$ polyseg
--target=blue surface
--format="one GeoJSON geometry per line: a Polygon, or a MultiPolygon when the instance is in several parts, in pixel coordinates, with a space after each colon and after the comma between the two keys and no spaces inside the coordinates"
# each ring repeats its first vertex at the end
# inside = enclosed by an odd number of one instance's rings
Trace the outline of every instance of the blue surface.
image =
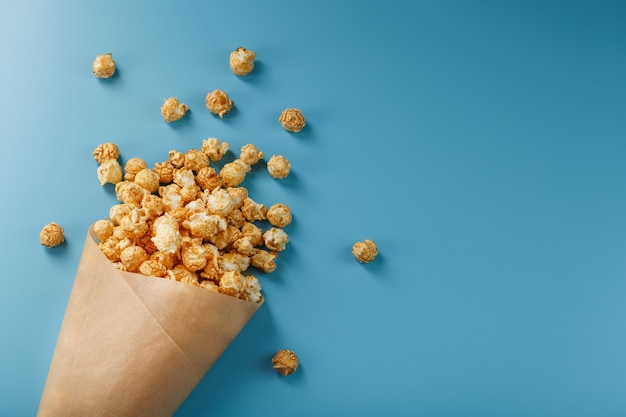
{"type": "Polygon", "coordinates": [[[294,212],[288,249],[281,255],[278,271],[262,280],[267,302],[177,412],[176,416],[518,416],[626,416],[626,34],[625,1],[477,1],[293,2],[285,1],[95,2],[42,1],[2,2],[0,10],[2,164],[4,175],[0,220],[2,265],[0,300],[0,416],[18,417],[35,415],[87,229],[116,202],[112,189],[99,186],[91,153],[98,144],[111,141],[120,145],[123,161],[138,155],[150,164],[166,159],[168,150],[198,148],[205,137],[219,137],[235,148],[252,141],[268,155],[279,153],[291,159],[292,175],[285,181],[272,180],[260,169],[245,181],[254,199],[267,204],[286,202],[294,212]],[[257,69],[247,78],[236,77],[228,68],[228,54],[240,45],[258,52],[257,69]],[[222,121],[205,111],[204,96],[217,87],[230,93],[237,109],[222,121]],[[278,348],[294,349],[302,362],[297,374],[282,379],[271,367],[270,358],[278,348]],[[176,125],[165,124],[158,111],[164,97],[177,96],[192,109],[188,118],[176,125]],[[68,243],[51,251],[39,246],[38,231],[51,220],[64,226],[68,243]],[[283,131],[276,119],[285,107],[300,107],[309,125],[299,136],[283,131]],[[120,73],[109,81],[96,80],[90,69],[96,53],[112,52],[120,73]],[[350,255],[353,242],[367,238],[375,239],[381,254],[373,264],[361,265],[350,255]]]}

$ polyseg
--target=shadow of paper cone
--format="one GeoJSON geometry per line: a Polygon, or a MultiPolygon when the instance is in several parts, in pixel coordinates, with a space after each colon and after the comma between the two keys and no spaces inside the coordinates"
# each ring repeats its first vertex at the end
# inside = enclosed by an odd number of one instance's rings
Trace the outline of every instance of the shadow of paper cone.
{"type": "Polygon", "coordinates": [[[123,417],[132,416],[171,417],[213,364],[263,303],[251,303],[187,284],[117,270],[100,251],[91,230],[86,240],[38,411],[37,417],[100,417],[108,416],[123,417]]]}

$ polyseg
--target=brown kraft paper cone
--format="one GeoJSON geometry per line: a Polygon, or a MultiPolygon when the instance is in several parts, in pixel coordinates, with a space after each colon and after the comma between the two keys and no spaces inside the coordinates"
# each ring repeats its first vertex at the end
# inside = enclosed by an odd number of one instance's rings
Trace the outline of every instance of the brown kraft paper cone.
{"type": "Polygon", "coordinates": [[[117,270],[101,251],[90,227],[85,243],[37,414],[38,417],[171,417],[213,364],[263,303],[252,303],[188,284],[117,270]]]}

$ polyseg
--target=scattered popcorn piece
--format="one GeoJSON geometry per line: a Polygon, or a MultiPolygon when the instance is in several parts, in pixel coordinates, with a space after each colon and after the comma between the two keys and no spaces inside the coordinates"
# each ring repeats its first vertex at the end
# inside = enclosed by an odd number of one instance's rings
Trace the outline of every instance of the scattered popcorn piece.
{"type": "Polygon", "coordinates": [[[234,203],[230,196],[228,192],[222,188],[215,188],[211,193],[206,196],[207,208],[210,214],[214,214],[222,217],[226,217],[234,208],[234,203]]]}
{"type": "Polygon", "coordinates": [[[148,168],[144,168],[137,172],[134,178],[134,182],[139,185],[145,189],[150,193],[154,193],[158,190],[160,183],[160,179],[159,174],[152,170],[148,168]]]}
{"type": "Polygon", "coordinates": [[[273,178],[282,179],[287,178],[290,172],[290,165],[289,160],[285,157],[281,155],[273,155],[270,159],[267,164],[267,168],[269,173],[273,178]]]}
{"type": "Polygon", "coordinates": [[[40,243],[44,246],[51,248],[57,246],[63,242],[64,242],[64,229],[56,223],[52,222],[43,227],[40,233],[40,243]]]}
{"type": "Polygon", "coordinates": [[[250,258],[237,252],[226,253],[218,258],[218,265],[222,271],[234,271],[243,272],[247,270],[250,265],[250,258]]]}
{"type": "Polygon", "coordinates": [[[115,160],[119,158],[120,154],[119,149],[117,145],[109,142],[110,143],[106,143],[98,145],[93,152],[93,156],[97,163],[100,164],[110,160],[115,160]]]}
{"type": "Polygon", "coordinates": [[[95,59],[92,65],[92,69],[95,76],[99,78],[110,78],[115,73],[116,69],[116,64],[112,57],[111,52],[106,54],[98,54],[95,59]]]}
{"type": "Polygon", "coordinates": [[[204,288],[213,291],[218,292],[219,287],[215,282],[211,280],[205,279],[200,282],[199,285],[204,288]]]}
{"type": "Polygon", "coordinates": [[[174,266],[172,269],[167,271],[167,275],[170,279],[188,284],[200,284],[197,276],[194,272],[190,271],[182,264],[179,264],[174,266]]]}
{"type": "Polygon", "coordinates": [[[235,187],[239,185],[246,177],[246,173],[250,171],[250,165],[249,165],[240,159],[236,159],[235,161],[225,164],[221,169],[219,174],[222,180],[222,185],[225,187],[235,187]]]}
{"type": "Polygon", "coordinates": [[[124,169],[125,173],[124,179],[129,181],[133,181],[137,173],[142,170],[148,168],[147,163],[141,158],[135,157],[128,160],[125,165],[124,169]]]}
{"type": "Polygon", "coordinates": [[[186,155],[181,152],[173,150],[169,150],[169,155],[168,162],[169,162],[174,166],[172,167],[179,169],[183,167],[185,162],[185,156],[186,155]]]}
{"type": "Polygon", "coordinates": [[[304,126],[305,126],[306,122],[301,111],[297,109],[293,108],[289,108],[284,110],[281,114],[278,121],[282,124],[283,128],[291,132],[297,133],[301,131],[304,126]]]}
{"type": "Polygon", "coordinates": [[[287,233],[282,229],[273,227],[267,230],[263,235],[264,242],[266,247],[271,251],[280,252],[285,250],[286,245],[289,241],[287,233]]]}
{"type": "Polygon", "coordinates": [[[122,203],[123,204],[117,204],[112,206],[109,210],[109,217],[115,225],[119,225],[120,219],[132,211],[135,207],[135,205],[122,203]]]}
{"type": "Polygon", "coordinates": [[[202,141],[202,152],[206,154],[212,162],[218,162],[225,155],[229,148],[229,142],[222,142],[216,138],[208,138],[202,141]]]}
{"type": "Polygon", "coordinates": [[[256,57],[256,53],[254,51],[241,47],[239,47],[231,53],[229,62],[231,70],[237,75],[242,76],[248,75],[254,68],[254,61],[256,57]]]}
{"type": "Polygon", "coordinates": [[[265,220],[268,211],[267,207],[263,204],[257,203],[249,197],[245,199],[241,208],[242,213],[248,221],[265,220]]]}
{"type": "Polygon", "coordinates": [[[123,203],[132,204],[139,207],[144,196],[149,193],[146,189],[135,183],[131,181],[122,181],[117,183],[115,189],[117,199],[123,203]]]}
{"type": "Polygon", "coordinates": [[[264,153],[260,151],[255,145],[251,144],[245,144],[240,150],[240,159],[249,165],[254,165],[260,161],[264,157],[264,153]]]}
{"type": "Polygon", "coordinates": [[[177,121],[184,117],[188,110],[188,106],[181,102],[175,97],[169,97],[171,98],[164,99],[164,103],[161,107],[161,114],[165,121],[169,123],[177,121]]]}
{"type": "Polygon", "coordinates": [[[163,201],[159,196],[152,194],[148,194],[143,197],[141,204],[141,208],[145,210],[146,213],[149,218],[154,219],[158,217],[164,213],[163,201]]]}
{"type": "Polygon", "coordinates": [[[144,249],[140,247],[135,245],[131,245],[124,249],[120,254],[120,260],[124,266],[124,270],[131,272],[138,272],[141,264],[149,259],[148,255],[144,249]]]}
{"type": "Polygon", "coordinates": [[[119,222],[120,228],[125,232],[125,236],[135,240],[141,237],[147,233],[150,227],[147,221],[148,219],[147,213],[142,209],[136,207],[129,213],[121,218],[119,222]]]}
{"type": "Polygon", "coordinates": [[[101,241],[103,241],[110,237],[113,233],[114,227],[115,227],[114,223],[110,220],[104,219],[96,221],[93,225],[93,231],[97,238],[101,241]]]}
{"type": "Polygon", "coordinates": [[[185,158],[184,167],[187,169],[192,171],[196,174],[201,169],[209,166],[209,156],[200,150],[196,149],[191,149],[185,154],[185,158]]]}
{"type": "Polygon", "coordinates": [[[254,275],[250,275],[245,277],[246,289],[245,293],[245,297],[247,301],[259,303],[262,300],[261,285],[258,279],[254,275]]]}
{"type": "Polygon", "coordinates": [[[223,184],[221,178],[214,168],[209,166],[201,169],[197,173],[196,178],[196,182],[202,190],[210,192],[219,187],[223,184]]]}
{"type": "Polygon", "coordinates": [[[111,159],[104,162],[98,166],[97,171],[97,176],[101,186],[103,186],[108,183],[113,184],[117,184],[122,181],[123,174],[121,165],[119,163],[116,159],[111,159]]]}
{"type": "Polygon", "coordinates": [[[167,268],[164,265],[157,261],[152,259],[150,259],[143,262],[139,267],[139,272],[144,275],[152,276],[161,277],[165,276],[167,272],[167,268]]]}
{"type": "Polygon", "coordinates": [[[290,208],[286,204],[277,203],[270,207],[268,211],[266,216],[271,225],[277,227],[284,228],[292,222],[292,216],[290,208]]]}
{"type": "Polygon", "coordinates": [[[280,375],[285,376],[293,373],[297,370],[299,362],[298,358],[294,352],[290,350],[279,350],[276,354],[272,359],[273,367],[280,375]]]}
{"type": "Polygon", "coordinates": [[[249,222],[247,222],[241,227],[241,231],[244,237],[248,239],[253,246],[254,247],[262,246],[264,244],[263,235],[262,229],[254,224],[249,222]]]}
{"type": "Polygon", "coordinates": [[[204,269],[208,260],[208,250],[202,243],[202,238],[196,238],[190,239],[188,238],[183,240],[181,248],[181,257],[183,265],[190,271],[194,272],[204,269]]]}
{"type": "Polygon", "coordinates": [[[159,182],[162,184],[170,184],[173,180],[173,174],[175,169],[173,165],[168,161],[164,162],[155,164],[154,170],[159,176],[159,182]]]}
{"type": "Polygon", "coordinates": [[[247,285],[245,277],[240,272],[236,271],[226,271],[222,276],[220,280],[219,285],[218,292],[229,295],[238,298],[246,297],[245,296],[247,289],[247,285]]]}
{"type": "Polygon", "coordinates": [[[207,109],[212,113],[216,114],[221,118],[223,118],[225,114],[229,112],[233,109],[234,105],[233,101],[229,97],[226,92],[216,89],[208,94],[205,101],[207,109]]]}
{"type": "Polygon", "coordinates": [[[362,263],[368,263],[374,260],[378,254],[378,250],[375,244],[372,240],[367,239],[361,242],[357,242],[353,245],[352,252],[358,261],[362,263]]]}
{"type": "Polygon", "coordinates": [[[167,213],[156,219],[153,225],[154,235],[152,240],[160,252],[164,254],[172,254],[177,252],[181,245],[181,237],[177,220],[173,216],[167,213]]]}
{"type": "Polygon", "coordinates": [[[249,237],[244,236],[244,237],[237,239],[233,244],[233,248],[239,253],[247,256],[251,256],[255,254],[255,249],[249,237]]]}
{"type": "Polygon", "coordinates": [[[275,262],[276,256],[263,249],[256,249],[254,254],[251,258],[251,264],[258,269],[266,273],[270,273],[274,271],[277,266],[275,262]]]}

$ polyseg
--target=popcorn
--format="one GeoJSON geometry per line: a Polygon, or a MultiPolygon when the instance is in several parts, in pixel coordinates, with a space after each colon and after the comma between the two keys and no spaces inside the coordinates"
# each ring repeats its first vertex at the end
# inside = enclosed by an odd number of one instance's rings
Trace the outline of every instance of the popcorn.
{"type": "Polygon", "coordinates": [[[125,173],[124,179],[129,181],[133,181],[137,173],[142,170],[148,168],[147,164],[142,158],[135,157],[128,160],[125,165],[124,169],[125,173]]]}
{"type": "MultiPolygon", "coordinates": [[[[191,149],[185,153],[173,150],[169,151],[167,160],[156,164],[150,169],[142,158],[130,158],[126,164],[125,178],[116,184],[116,196],[120,202],[109,209],[109,219],[94,223],[94,231],[100,240],[99,247],[108,259],[119,269],[183,282],[254,302],[262,301],[261,285],[256,277],[242,274],[252,266],[265,273],[272,273],[276,268],[277,253],[284,250],[289,239],[283,228],[292,223],[291,212],[288,206],[277,202],[270,208],[253,200],[245,187],[239,185],[254,164],[263,158],[263,153],[251,144],[243,146],[239,158],[223,165],[219,172],[209,163],[219,161],[228,150],[229,144],[214,138],[203,139],[202,150],[191,149]],[[268,220],[273,227],[264,232],[254,222],[268,220]]],[[[107,147],[103,146],[98,154],[105,155],[107,147]]]]}
{"type": "Polygon", "coordinates": [[[239,159],[234,161],[226,164],[222,167],[219,174],[222,180],[222,185],[225,187],[235,187],[241,183],[245,179],[246,173],[250,171],[250,165],[239,159]]]}
{"type": "Polygon", "coordinates": [[[131,181],[122,181],[117,183],[115,189],[117,199],[122,202],[129,204],[133,204],[139,207],[144,196],[149,193],[146,189],[135,183],[131,181]]]}
{"type": "Polygon", "coordinates": [[[233,109],[234,105],[233,101],[229,97],[225,91],[219,90],[215,90],[207,95],[205,100],[207,109],[212,113],[216,114],[221,118],[223,118],[225,114],[229,112],[233,109]]]}
{"type": "Polygon", "coordinates": [[[171,97],[167,99],[164,99],[164,103],[161,107],[161,114],[165,121],[169,123],[177,121],[183,118],[188,110],[188,106],[182,103],[175,97],[171,97]]]}
{"type": "Polygon", "coordinates": [[[137,272],[141,264],[149,259],[149,257],[145,250],[139,246],[131,245],[124,249],[120,254],[120,260],[124,267],[124,270],[131,272],[137,272]]]}
{"type": "Polygon", "coordinates": [[[144,168],[137,172],[134,178],[134,182],[139,185],[145,189],[150,193],[156,192],[159,188],[160,180],[159,174],[148,168],[144,168]]]}
{"type": "Polygon", "coordinates": [[[242,76],[248,75],[254,68],[254,61],[256,57],[256,53],[254,51],[241,47],[239,47],[231,53],[229,62],[231,70],[237,75],[242,76]]]}
{"type": "Polygon", "coordinates": [[[268,211],[266,216],[271,225],[278,227],[283,228],[287,226],[291,223],[292,219],[292,215],[290,209],[287,205],[278,203],[270,207],[268,211]]]}
{"type": "Polygon", "coordinates": [[[241,273],[237,271],[226,271],[222,276],[220,280],[219,285],[218,292],[229,295],[238,298],[244,298],[247,290],[247,285],[245,277],[241,273]]]}
{"type": "Polygon", "coordinates": [[[98,145],[93,152],[93,156],[98,164],[102,164],[110,160],[115,160],[119,158],[120,154],[119,149],[117,145],[109,142],[110,143],[106,143],[98,145]]]}
{"type": "Polygon", "coordinates": [[[179,230],[178,223],[175,218],[168,213],[165,213],[164,215],[156,219],[153,224],[154,236],[152,240],[160,252],[167,254],[171,254],[175,253],[179,250],[181,243],[181,236],[179,230]]]}
{"type": "Polygon", "coordinates": [[[121,166],[118,161],[114,159],[110,159],[102,163],[97,169],[97,176],[99,181],[102,186],[109,183],[112,184],[116,184],[122,181],[122,176],[123,174],[121,166]]]}
{"type": "Polygon", "coordinates": [[[297,133],[301,131],[304,127],[306,123],[301,111],[297,109],[293,108],[289,108],[284,110],[281,114],[278,121],[282,124],[283,128],[291,132],[297,133]]]}
{"type": "Polygon", "coordinates": [[[297,370],[299,362],[298,358],[294,352],[289,350],[279,350],[276,354],[272,359],[273,367],[280,375],[285,376],[293,373],[297,370]]]}
{"type": "Polygon", "coordinates": [[[241,208],[242,213],[248,221],[265,220],[268,209],[264,204],[257,203],[249,197],[245,199],[241,208]]]}
{"type": "Polygon", "coordinates": [[[64,229],[56,223],[52,222],[43,227],[40,232],[40,243],[44,246],[51,248],[59,245],[64,242],[64,229]]]}
{"type": "Polygon", "coordinates": [[[95,76],[99,78],[109,78],[115,74],[116,68],[116,64],[112,57],[111,52],[106,54],[98,54],[95,59],[92,65],[92,69],[95,76]]]}
{"type": "Polygon", "coordinates": [[[165,276],[167,272],[167,268],[164,265],[157,261],[152,259],[150,259],[143,262],[139,267],[139,272],[144,275],[159,277],[165,276]]]}
{"type": "Polygon", "coordinates": [[[249,165],[254,165],[260,161],[264,157],[264,153],[258,150],[256,146],[252,144],[245,144],[240,150],[240,159],[249,165]]]}
{"type": "Polygon", "coordinates": [[[282,179],[286,178],[290,172],[290,165],[289,160],[285,157],[281,155],[273,155],[270,159],[267,164],[267,169],[269,173],[273,178],[282,179]]]}
{"type": "Polygon", "coordinates": [[[103,241],[110,237],[113,233],[115,225],[112,221],[104,219],[96,221],[93,225],[93,229],[94,233],[99,240],[103,241]]]}
{"type": "Polygon", "coordinates": [[[375,244],[372,240],[367,239],[361,242],[357,242],[353,245],[352,252],[358,261],[362,263],[368,263],[373,261],[378,254],[378,250],[375,244]]]}
{"type": "Polygon", "coordinates": [[[289,241],[288,236],[284,230],[279,228],[269,228],[263,235],[265,246],[269,249],[273,251],[280,252],[284,250],[286,245],[289,241]]]}
{"type": "Polygon", "coordinates": [[[229,145],[227,142],[222,142],[215,138],[208,138],[202,141],[202,152],[206,154],[212,162],[218,162],[226,153],[228,151],[229,145]]]}

